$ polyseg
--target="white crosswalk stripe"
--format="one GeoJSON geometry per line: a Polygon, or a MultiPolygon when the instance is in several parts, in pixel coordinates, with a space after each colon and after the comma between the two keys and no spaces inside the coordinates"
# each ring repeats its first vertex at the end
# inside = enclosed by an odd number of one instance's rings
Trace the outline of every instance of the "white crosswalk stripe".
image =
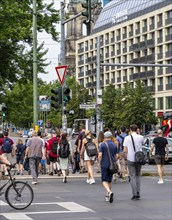
{"type": "MultiPolygon", "coordinates": [[[[66,210],[52,211],[47,211],[29,212],[24,212],[20,213],[16,212],[9,213],[0,213],[0,217],[1,215],[3,216],[9,220],[24,220],[22,219],[29,220],[33,220],[33,218],[26,216],[29,215],[46,214],[55,214],[72,213],[90,212],[94,212],[93,210],[81,205],[74,202],[52,202],[48,203],[33,203],[30,205],[35,206],[46,205],[47,208],[47,205],[57,205],[65,209],[66,210]]],[[[0,205],[5,206],[9,205],[1,200],[0,201],[0,205]]]]}

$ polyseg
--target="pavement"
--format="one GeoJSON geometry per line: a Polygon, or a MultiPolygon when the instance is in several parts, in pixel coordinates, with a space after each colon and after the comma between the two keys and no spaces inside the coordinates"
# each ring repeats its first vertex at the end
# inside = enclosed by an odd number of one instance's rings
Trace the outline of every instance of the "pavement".
{"type": "MultiPolygon", "coordinates": [[[[158,176],[157,171],[156,165],[151,165],[145,164],[147,165],[142,166],[141,175],[144,176],[158,176]]],[[[76,172],[74,175],[71,171],[71,169],[69,169],[68,179],[69,178],[74,179],[83,178],[87,179],[87,173],[82,173],[76,172]]],[[[59,176],[56,174],[55,174],[52,176],[51,176],[47,174],[39,174],[39,179],[61,179],[63,175],[59,176]]],[[[172,164],[169,164],[164,166],[165,174],[165,176],[172,176],[172,164]]],[[[32,179],[32,176],[27,173],[29,172],[25,171],[24,171],[23,175],[15,175],[15,178],[18,179],[32,179]]],[[[96,173],[96,166],[95,164],[95,168],[94,177],[96,178],[100,178],[101,176],[101,174],[100,173],[96,173]]],[[[5,179],[4,177],[3,179],[5,179]]]]}

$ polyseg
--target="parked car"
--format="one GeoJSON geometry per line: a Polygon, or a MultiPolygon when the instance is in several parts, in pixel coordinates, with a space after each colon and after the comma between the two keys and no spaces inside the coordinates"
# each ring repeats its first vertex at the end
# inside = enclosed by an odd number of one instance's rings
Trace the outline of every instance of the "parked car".
{"type": "Polygon", "coordinates": [[[153,137],[157,136],[157,131],[153,130],[146,132],[144,136],[147,137],[153,137]]]}
{"type": "MultiPolygon", "coordinates": [[[[155,163],[154,158],[154,154],[155,152],[152,153],[152,157],[150,157],[150,150],[152,145],[153,139],[156,137],[145,137],[143,147],[142,145],[142,150],[144,153],[147,159],[148,164],[150,164],[155,163]]],[[[168,160],[167,162],[172,161],[172,139],[167,137],[164,138],[167,138],[168,144],[169,149],[168,160]]]]}

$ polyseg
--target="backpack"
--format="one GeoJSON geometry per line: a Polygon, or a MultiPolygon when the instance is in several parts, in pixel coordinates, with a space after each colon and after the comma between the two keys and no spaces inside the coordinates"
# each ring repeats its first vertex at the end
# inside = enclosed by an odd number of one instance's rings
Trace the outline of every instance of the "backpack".
{"type": "Polygon", "coordinates": [[[58,140],[52,140],[53,143],[52,146],[51,150],[53,154],[57,154],[58,144],[58,140]]]}
{"type": "Polygon", "coordinates": [[[121,135],[118,136],[122,139],[122,141],[120,145],[120,150],[123,151],[124,146],[123,145],[124,141],[124,137],[121,135]]]}
{"type": "Polygon", "coordinates": [[[89,157],[94,156],[97,154],[97,148],[95,144],[96,143],[93,143],[92,139],[86,138],[87,140],[87,144],[86,142],[85,147],[87,154],[89,157]]]}
{"type": "Polygon", "coordinates": [[[67,158],[68,157],[70,153],[69,149],[69,145],[68,142],[61,142],[59,146],[59,157],[63,158],[67,158]]]}
{"type": "Polygon", "coordinates": [[[4,154],[5,153],[11,153],[12,151],[12,147],[11,140],[8,138],[4,138],[2,146],[4,154]]]}

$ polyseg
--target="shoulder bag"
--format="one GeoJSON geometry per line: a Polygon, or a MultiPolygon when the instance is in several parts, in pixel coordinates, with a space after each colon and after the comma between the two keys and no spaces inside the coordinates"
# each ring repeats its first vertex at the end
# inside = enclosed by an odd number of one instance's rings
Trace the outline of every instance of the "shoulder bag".
{"type": "Polygon", "coordinates": [[[109,169],[112,174],[118,173],[118,166],[115,160],[113,163],[110,153],[109,148],[109,147],[107,143],[108,142],[105,142],[107,149],[110,163],[110,165],[109,169]]]}
{"type": "Polygon", "coordinates": [[[145,155],[142,151],[138,151],[136,152],[134,140],[132,134],[131,137],[132,141],[135,154],[135,163],[141,165],[145,165],[146,163],[146,159],[145,155]]]}

